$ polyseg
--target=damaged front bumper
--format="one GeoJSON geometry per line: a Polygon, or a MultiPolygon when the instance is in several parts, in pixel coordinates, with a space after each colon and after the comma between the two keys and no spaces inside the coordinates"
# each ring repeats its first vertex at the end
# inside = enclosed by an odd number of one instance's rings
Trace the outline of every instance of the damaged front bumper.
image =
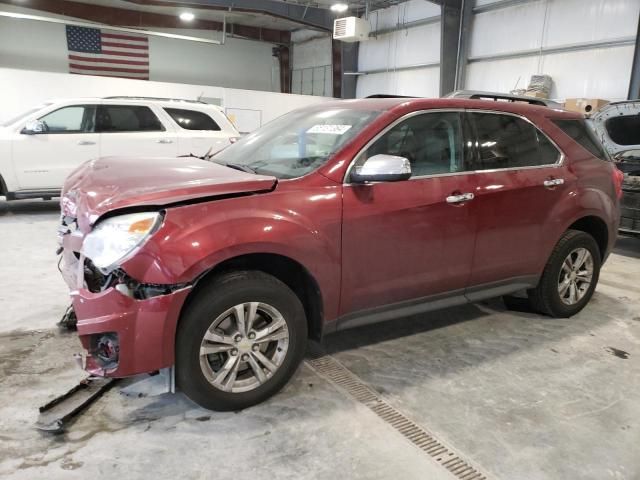
{"type": "Polygon", "coordinates": [[[182,306],[191,289],[191,285],[143,285],[129,278],[122,272],[98,278],[93,275],[90,263],[82,255],[64,247],[60,270],[71,291],[72,305],[77,317],[77,329],[82,344],[87,352],[85,369],[96,376],[123,377],[152,372],[172,366],[174,362],[174,343],[176,328],[182,306]]]}

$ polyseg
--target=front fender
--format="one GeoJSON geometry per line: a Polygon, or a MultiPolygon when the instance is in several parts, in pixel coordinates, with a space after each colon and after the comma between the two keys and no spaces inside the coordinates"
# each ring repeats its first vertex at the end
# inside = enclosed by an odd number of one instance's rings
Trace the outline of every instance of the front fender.
{"type": "Polygon", "coordinates": [[[242,255],[257,253],[270,253],[290,258],[305,267],[314,278],[321,289],[327,319],[337,310],[340,284],[340,247],[341,197],[338,186],[321,188],[322,193],[308,189],[290,198],[291,192],[273,193],[220,200],[168,209],[162,226],[133,257],[123,263],[122,268],[131,276],[142,283],[163,284],[190,283],[223,261],[242,255]],[[312,197],[313,202],[305,201],[312,197]]]}

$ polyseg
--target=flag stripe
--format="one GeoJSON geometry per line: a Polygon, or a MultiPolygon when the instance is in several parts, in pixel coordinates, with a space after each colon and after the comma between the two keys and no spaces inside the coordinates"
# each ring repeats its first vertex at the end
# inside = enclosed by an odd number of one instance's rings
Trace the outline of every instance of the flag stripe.
{"type": "Polygon", "coordinates": [[[148,46],[144,45],[137,45],[122,43],[108,42],[104,42],[103,40],[102,44],[103,46],[114,47],[128,48],[135,49],[144,50],[148,50],[148,46]]]}
{"type": "Polygon", "coordinates": [[[70,63],[70,68],[82,69],[85,68],[89,69],[93,71],[108,71],[113,72],[136,73],[147,73],[148,75],[149,69],[140,69],[126,68],[112,67],[94,66],[92,65],[88,67],[84,65],[74,63],[70,63]]]}
{"type": "Polygon", "coordinates": [[[148,54],[146,53],[138,53],[123,51],[107,50],[103,50],[101,55],[106,55],[125,56],[143,58],[148,58],[148,54]]]}
{"type": "Polygon", "coordinates": [[[142,74],[126,74],[117,72],[113,73],[105,72],[96,72],[81,70],[70,69],[70,73],[74,74],[85,75],[89,75],[110,77],[125,78],[130,79],[145,80],[149,80],[148,75],[142,74]]]}
{"type": "Polygon", "coordinates": [[[143,36],[136,36],[117,34],[107,33],[103,33],[100,35],[104,38],[110,38],[122,40],[129,40],[143,42],[148,42],[148,38],[143,36]]]}
{"type": "Polygon", "coordinates": [[[138,61],[118,59],[104,58],[89,57],[74,55],[69,55],[69,59],[74,60],[75,63],[79,62],[92,63],[90,62],[101,63],[107,63],[117,65],[121,64],[126,65],[132,65],[149,66],[149,63],[146,61],[138,61]]]}

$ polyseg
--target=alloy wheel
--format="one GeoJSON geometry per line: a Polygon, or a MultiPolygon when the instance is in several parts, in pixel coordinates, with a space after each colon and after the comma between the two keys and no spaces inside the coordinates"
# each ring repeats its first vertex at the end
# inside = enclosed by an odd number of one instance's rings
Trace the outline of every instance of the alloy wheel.
{"type": "Polygon", "coordinates": [[[201,343],[199,355],[202,372],[211,385],[223,391],[235,393],[251,391],[263,384],[275,374],[285,358],[289,344],[289,331],[285,319],[277,309],[270,305],[260,302],[246,302],[230,308],[217,317],[206,331],[201,343]]]}
{"type": "Polygon", "coordinates": [[[567,305],[574,305],[580,301],[586,294],[590,287],[592,281],[594,270],[594,263],[593,258],[588,249],[580,247],[571,251],[564,261],[561,268],[558,280],[558,291],[561,301],[567,305]]]}

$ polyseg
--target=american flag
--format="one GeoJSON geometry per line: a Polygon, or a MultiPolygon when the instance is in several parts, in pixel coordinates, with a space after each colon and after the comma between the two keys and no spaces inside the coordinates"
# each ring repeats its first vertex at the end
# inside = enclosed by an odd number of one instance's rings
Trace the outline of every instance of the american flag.
{"type": "Polygon", "coordinates": [[[149,53],[148,38],[142,35],[113,33],[107,33],[99,29],[66,25],[69,67],[69,73],[129,78],[149,80],[149,53]]]}

